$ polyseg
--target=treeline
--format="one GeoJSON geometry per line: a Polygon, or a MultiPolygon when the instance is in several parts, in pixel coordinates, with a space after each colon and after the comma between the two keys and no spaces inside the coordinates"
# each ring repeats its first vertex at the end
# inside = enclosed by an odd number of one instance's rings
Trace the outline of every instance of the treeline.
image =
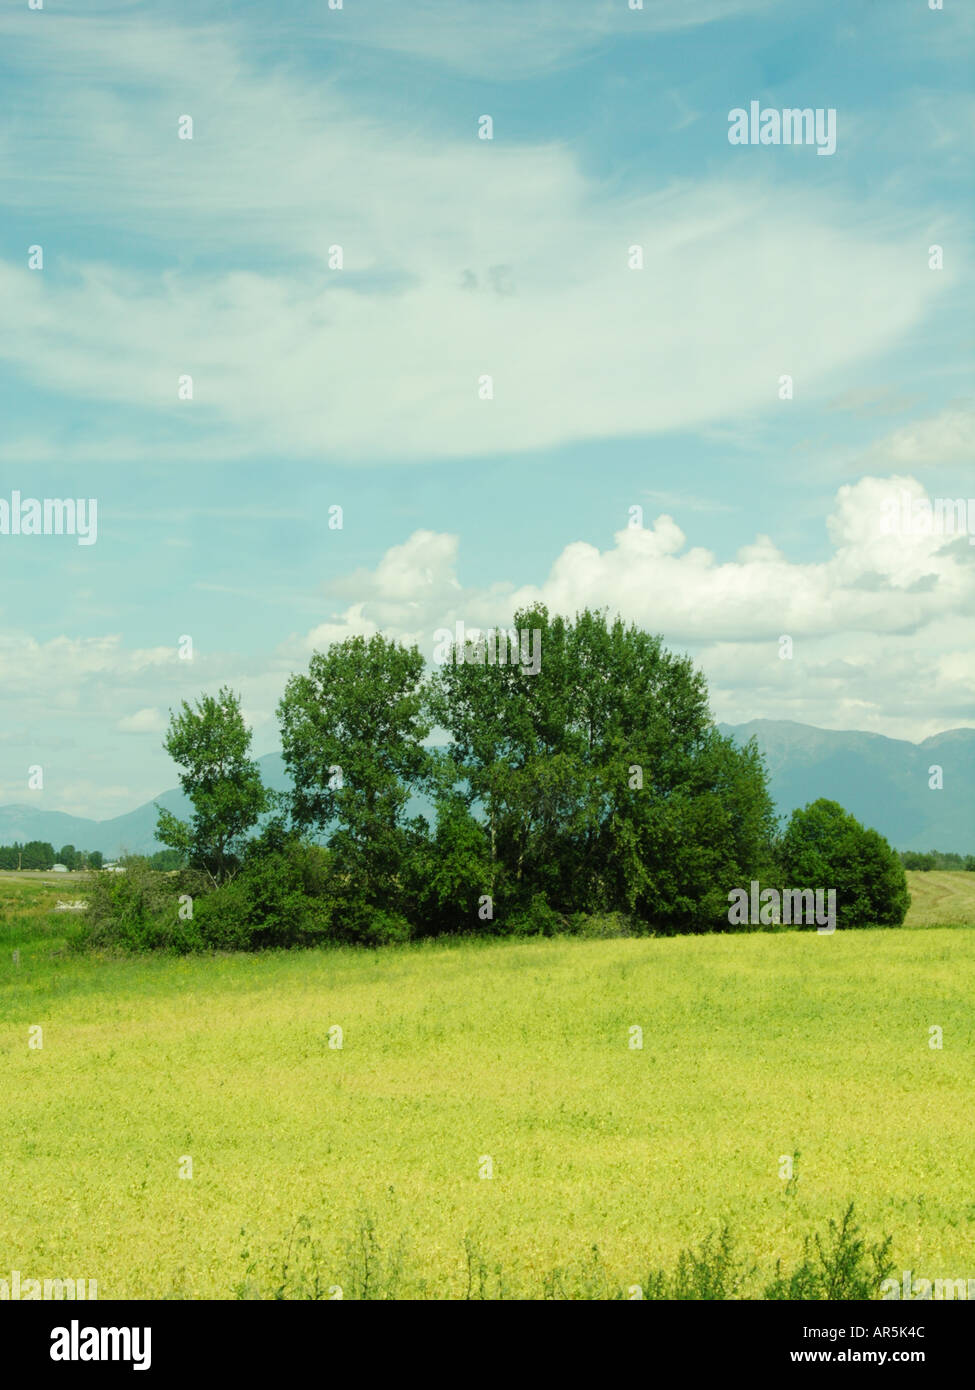
{"type": "MultiPolygon", "coordinates": [[[[0,846],[0,870],[13,869],[50,870],[56,864],[62,864],[69,870],[100,870],[106,862],[102,851],[77,850],[71,845],[63,846],[57,853],[49,842],[32,841],[24,843],[16,842],[10,846],[0,846]]],[[[144,867],[162,871],[173,871],[187,866],[184,853],[166,848],[148,856],[142,855],[122,854],[116,862],[122,867],[144,867]]]]}
{"type": "Polygon", "coordinates": [[[104,858],[101,852],[78,850],[72,845],[65,845],[56,853],[51,842],[34,841],[16,842],[8,846],[0,846],[0,870],[18,869],[39,870],[50,870],[56,862],[62,864],[69,870],[101,868],[104,858]]]}
{"type": "Polygon", "coordinates": [[[975,855],[962,855],[958,853],[932,850],[926,852],[908,851],[900,852],[899,857],[905,869],[925,871],[938,870],[947,870],[975,872],[975,855]]]}
{"type": "Polygon", "coordinates": [[[115,862],[117,866],[128,870],[149,869],[160,872],[172,872],[187,867],[187,861],[184,852],[167,848],[155,852],[150,855],[122,852],[115,862]]]}
{"type": "Polygon", "coordinates": [[[264,789],[237,698],[228,688],[173,713],[165,742],[194,811],[187,822],[160,808],[157,836],[189,865],[174,881],[145,873],[105,877],[93,893],[85,928],[87,942],[176,948],[258,948],[334,941],[372,944],[453,933],[685,932],[774,925],[779,889],[835,892],[835,925],[900,924],[909,902],[903,866],[883,838],[825,800],[796,813],[782,832],[768,790],[766,768],[754,739],[742,747],[716,731],[702,674],[648,633],[589,610],[568,621],[539,606],[519,613],[510,643],[470,638],[450,645],[431,675],[419,650],[377,636],[350,638],[313,655],[307,672],[290,678],[278,709],[289,793],[264,789]],[[729,915],[729,894],[749,890],[750,914],[729,915]],[[434,806],[431,818],[409,813],[416,795],[434,806]]]}

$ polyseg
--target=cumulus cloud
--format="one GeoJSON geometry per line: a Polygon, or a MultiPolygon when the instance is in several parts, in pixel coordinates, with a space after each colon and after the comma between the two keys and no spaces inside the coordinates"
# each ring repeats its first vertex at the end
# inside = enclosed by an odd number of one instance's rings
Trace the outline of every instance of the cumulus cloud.
{"type": "Polygon", "coordinates": [[[607,551],[583,541],[572,542],[555,558],[546,581],[536,586],[461,586],[456,575],[459,544],[456,537],[421,530],[388,551],[375,570],[355,575],[356,602],[281,649],[290,658],[347,635],[379,631],[417,645],[430,659],[436,630],[463,621],[467,628],[511,623],[515,610],[542,601],[553,612],[571,614],[584,607],[604,607],[662,635],[670,646],[691,651],[711,679],[717,715],[737,722],[757,717],[789,717],[833,727],[862,727],[902,737],[924,737],[950,725],[970,723],[975,697],[975,550],[954,534],[904,529],[890,519],[903,513],[902,500],[927,498],[924,487],[912,477],[864,478],[839,490],[827,526],[832,551],[825,560],[803,563],[790,560],[768,536],[759,535],[723,563],[708,549],[691,545],[671,517],[662,513],[649,526],[620,530],[607,551]],[[792,659],[779,658],[781,636],[792,638],[792,659]]]}
{"type": "Polygon", "coordinates": [[[174,648],[128,648],[119,636],[39,642],[28,634],[5,634],[0,641],[0,726],[8,735],[7,775],[0,796],[21,801],[29,763],[45,766],[45,806],[82,814],[114,815],[157,794],[175,778],[159,740],[169,709],[227,683],[241,693],[258,754],[278,747],[276,708],[289,673],[306,668],[310,652],[347,636],[380,631],[416,645],[432,660],[437,628],[509,626],[517,609],[541,600],[554,612],[571,614],[583,607],[605,607],[663,636],[668,647],[689,653],[708,675],[715,717],[737,723],[756,718],[789,718],[830,728],[858,728],[914,739],[971,722],[975,699],[975,553],[966,538],[932,530],[891,529],[892,499],[900,510],[928,496],[922,484],[910,476],[866,477],[839,489],[823,536],[829,552],[814,562],[791,560],[771,535],[755,535],[726,560],[694,542],[665,512],[641,528],[623,528],[605,550],[581,539],[565,544],[540,585],[518,585],[514,578],[489,574],[481,585],[463,585],[459,579],[460,543],[455,535],[420,529],[382,554],[373,567],[355,570],[330,587],[332,610],[264,656],[199,651],[192,662],[180,661],[174,648]],[[119,737],[143,734],[144,763],[119,759],[119,737]],[[792,658],[780,658],[782,635],[792,638],[792,658]],[[96,798],[79,787],[109,787],[96,798]]]}

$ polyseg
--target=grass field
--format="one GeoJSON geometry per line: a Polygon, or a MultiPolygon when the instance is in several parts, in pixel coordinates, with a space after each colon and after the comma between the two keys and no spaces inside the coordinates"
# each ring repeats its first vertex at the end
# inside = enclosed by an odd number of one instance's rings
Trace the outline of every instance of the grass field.
{"type": "Polygon", "coordinates": [[[907,926],[932,926],[975,925],[975,873],[944,871],[908,872],[907,876],[912,899],[906,922],[907,926]]]}
{"type": "Polygon", "coordinates": [[[727,1220],[757,1270],[748,1287],[757,1291],[777,1259],[797,1259],[803,1233],[822,1227],[853,1199],[866,1236],[892,1235],[896,1267],[930,1279],[975,1277],[975,1199],[971,1179],[975,1068],[975,929],[935,923],[975,922],[975,874],[911,874],[913,926],[884,931],[777,933],[606,941],[553,940],[190,959],[98,959],[64,952],[65,918],[52,905],[81,896],[78,877],[54,885],[0,874],[0,1181],[0,1276],[97,1278],[100,1298],[306,1295],[318,1281],[357,1294],[464,1298],[471,1279],[491,1295],[542,1297],[560,1267],[567,1291],[600,1295],[633,1285],[727,1220]],[[780,1178],[780,1157],[799,1153],[794,1180],[780,1178]],[[943,1048],[929,1047],[930,1027],[943,1028],[943,1048]],[[27,1046],[34,1025],[43,1027],[43,1048],[27,1046]],[[643,1049],[630,1047],[632,1027],[643,1029],[643,1049]]]}

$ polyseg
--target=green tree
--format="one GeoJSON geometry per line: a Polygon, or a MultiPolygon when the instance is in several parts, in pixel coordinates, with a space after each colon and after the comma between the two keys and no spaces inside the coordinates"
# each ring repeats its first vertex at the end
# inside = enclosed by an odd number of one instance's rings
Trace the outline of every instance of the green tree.
{"type": "Polygon", "coordinates": [[[716,732],[709,712],[705,680],[688,660],[664,650],[660,638],[588,610],[569,620],[550,616],[542,605],[515,614],[516,631],[534,634],[525,650],[540,643],[540,664],[490,659],[494,644],[453,650],[435,677],[431,702],[435,718],[453,736],[449,756],[459,770],[471,817],[483,820],[487,839],[485,892],[509,912],[525,908],[541,895],[561,913],[622,910],[665,931],[719,925],[727,912],[727,889],[761,867],[774,836],[774,809],[767,791],[764,765],[755,745],[742,750],[716,732]]]}
{"type": "Polygon", "coordinates": [[[55,862],[54,847],[48,842],[30,841],[23,845],[21,867],[25,869],[38,870],[50,870],[55,862]]]}
{"type": "Polygon", "coordinates": [[[104,857],[102,851],[94,850],[87,853],[87,867],[94,870],[98,870],[102,868],[104,861],[104,857]]]}
{"type": "Polygon", "coordinates": [[[927,853],[912,851],[905,851],[900,854],[901,861],[906,869],[914,871],[929,871],[934,869],[936,865],[936,858],[933,852],[927,853]]]}
{"type": "Polygon", "coordinates": [[[162,849],[148,857],[149,867],[158,871],[169,872],[181,869],[186,865],[186,857],[179,849],[162,849]]]}
{"type": "Polygon", "coordinates": [[[159,806],[156,839],[181,855],[192,867],[202,870],[215,885],[234,876],[246,838],[270,803],[257,765],[249,756],[252,735],[242,718],[239,697],[224,686],[216,697],[204,696],[192,707],[184,700],[179,712],[172,713],[164,746],[180,768],[180,786],[194,806],[190,822],[183,821],[159,806]]]}
{"type": "Polygon", "coordinates": [[[835,801],[821,799],[793,812],[779,846],[780,873],[785,887],[793,889],[836,890],[837,926],[902,926],[910,901],[903,862],[877,831],[865,827],[835,801]]]}
{"type": "Polygon", "coordinates": [[[471,798],[452,759],[438,751],[433,753],[434,775],[433,797],[436,810],[436,828],[433,837],[419,840],[409,861],[410,870],[406,883],[416,934],[432,936],[460,931],[490,931],[490,922],[481,913],[482,899],[492,882],[492,869],[486,823],[471,813],[471,798]]]}
{"type": "Polygon", "coordinates": [[[62,863],[68,870],[74,870],[78,865],[79,856],[78,853],[73,845],[64,845],[58,853],[57,862],[62,863]]]}
{"type": "Polygon", "coordinates": [[[431,774],[431,757],[422,745],[430,730],[423,685],[423,658],[416,647],[407,648],[378,634],[368,639],[353,637],[311,656],[308,673],[291,677],[279,706],[284,760],[292,779],[291,821],[301,831],[328,835],[332,887],[338,903],[336,918],[352,937],[371,939],[375,930],[384,936],[404,934],[403,913],[412,858],[426,838],[426,821],[407,819],[406,810],[411,793],[425,786],[431,774]]]}

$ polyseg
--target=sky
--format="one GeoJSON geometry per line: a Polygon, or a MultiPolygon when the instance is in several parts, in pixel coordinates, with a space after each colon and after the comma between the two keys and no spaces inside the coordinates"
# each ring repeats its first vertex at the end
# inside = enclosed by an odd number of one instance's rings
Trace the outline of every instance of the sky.
{"type": "Polygon", "coordinates": [[[177,781],[161,742],[170,708],[227,684],[240,691],[258,755],[278,748],[276,708],[288,676],[328,642],[379,630],[433,653],[438,628],[509,623],[518,607],[540,598],[556,613],[601,606],[659,634],[706,672],[716,720],[785,719],[913,739],[975,723],[975,544],[924,521],[923,499],[971,499],[969,526],[975,535],[972,257],[975,10],[955,0],[933,11],[926,0],[643,0],[357,0],[86,2],[25,4],[0,12],[0,407],[0,500],[95,498],[98,536],[0,534],[0,800],[103,818],[126,812],[177,781]],[[759,108],[835,111],[836,152],[808,144],[731,144],[729,114],[759,108]]]}

